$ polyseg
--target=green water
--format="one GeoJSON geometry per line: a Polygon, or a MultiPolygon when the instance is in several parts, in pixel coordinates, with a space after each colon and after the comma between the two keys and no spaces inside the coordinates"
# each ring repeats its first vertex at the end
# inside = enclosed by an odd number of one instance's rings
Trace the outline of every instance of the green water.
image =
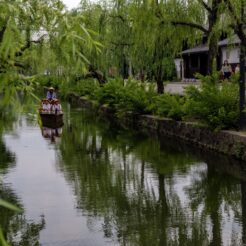
{"type": "Polygon", "coordinates": [[[9,121],[5,120],[0,123],[1,136],[0,141],[0,196],[24,209],[20,215],[0,207],[0,224],[12,245],[88,246],[113,245],[144,245],[149,246],[170,245],[243,245],[246,241],[246,179],[245,170],[246,164],[233,161],[224,156],[220,156],[196,149],[168,138],[143,135],[131,130],[124,130],[114,126],[109,120],[102,120],[89,112],[65,105],[64,127],[55,131],[40,128],[35,117],[27,112],[9,121]]]}

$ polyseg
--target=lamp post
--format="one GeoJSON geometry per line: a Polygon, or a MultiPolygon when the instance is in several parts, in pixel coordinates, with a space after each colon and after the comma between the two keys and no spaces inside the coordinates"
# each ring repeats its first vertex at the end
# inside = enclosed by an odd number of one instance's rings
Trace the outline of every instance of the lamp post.
{"type": "MultiPolygon", "coordinates": [[[[245,98],[245,47],[244,47],[241,42],[240,49],[240,72],[239,91],[239,128],[243,128],[245,125],[245,114],[244,110],[245,98]]],[[[241,0],[241,18],[242,24],[244,21],[244,0],[241,0]]]]}

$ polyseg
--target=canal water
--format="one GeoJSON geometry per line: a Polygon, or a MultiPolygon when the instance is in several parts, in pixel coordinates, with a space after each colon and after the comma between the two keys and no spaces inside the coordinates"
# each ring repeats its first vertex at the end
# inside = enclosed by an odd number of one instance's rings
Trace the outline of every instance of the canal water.
{"type": "Polygon", "coordinates": [[[124,130],[113,125],[110,120],[100,119],[94,114],[84,110],[65,105],[65,113],[64,126],[59,129],[40,128],[35,115],[25,112],[0,123],[0,197],[22,208],[23,212],[19,214],[0,207],[0,225],[11,245],[75,246],[130,245],[162,246],[167,245],[240,245],[246,244],[246,163],[240,163],[225,157],[199,150],[169,138],[143,135],[132,130],[124,130]]]}

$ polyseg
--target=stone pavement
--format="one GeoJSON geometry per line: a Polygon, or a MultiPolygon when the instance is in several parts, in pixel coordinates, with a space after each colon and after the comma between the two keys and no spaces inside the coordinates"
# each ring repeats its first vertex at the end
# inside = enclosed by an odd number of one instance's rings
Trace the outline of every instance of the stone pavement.
{"type": "Polygon", "coordinates": [[[176,94],[183,95],[185,94],[185,88],[188,86],[193,85],[197,87],[201,86],[200,85],[200,82],[171,82],[167,84],[166,83],[164,90],[164,92],[168,92],[172,94],[176,94]]]}

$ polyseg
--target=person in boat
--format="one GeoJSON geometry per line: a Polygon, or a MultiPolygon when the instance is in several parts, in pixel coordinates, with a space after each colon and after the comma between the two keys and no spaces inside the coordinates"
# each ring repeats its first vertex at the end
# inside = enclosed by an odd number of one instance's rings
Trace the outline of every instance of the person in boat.
{"type": "Polygon", "coordinates": [[[60,103],[58,99],[54,99],[52,102],[52,112],[56,114],[61,114],[62,112],[62,108],[60,103]]]}
{"type": "Polygon", "coordinates": [[[56,100],[56,95],[55,91],[53,87],[49,87],[48,91],[47,92],[46,99],[48,99],[50,101],[54,100],[55,98],[56,100]]]}
{"type": "Polygon", "coordinates": [[[42,101],[40,112],[45,113],[50,113],[51,107],[50,102],[49,104],[49,100],[45,99],[43,100],[42,101]]]}

